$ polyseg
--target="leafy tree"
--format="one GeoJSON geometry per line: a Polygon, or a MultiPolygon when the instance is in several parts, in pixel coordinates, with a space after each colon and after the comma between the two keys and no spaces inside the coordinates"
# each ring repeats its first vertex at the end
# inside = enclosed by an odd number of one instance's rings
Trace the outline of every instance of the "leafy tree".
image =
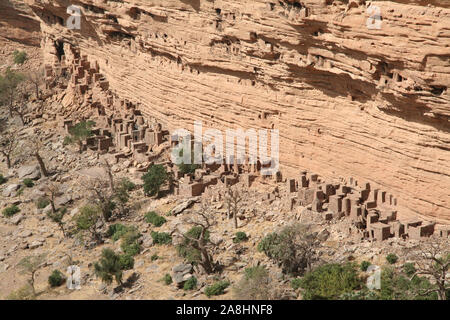
{"type": "Polygon", "coordinates": [[[123,267],[120,260],[120,256],[116,254],[113,250],[109,249],[102,249],[102,255],[100,260],[94,264],[94,271],[96,276],[100,277],[103,282],[107,284],[111,284],[114,278],[119,285],[123,284],[122,283],[123,271],[122,267],[123,267]]]}
{"type": "Polygon", "coordinates": [[[13,53],[13,59],[15,64],[22,65],[28,58],[27,53],[24,51],[15,50],[13,53]]]}
{"type": "Polygon", "coordinates": [[[1,173],[0,175],[0,185],[6,183],[7,181],[7,180],[1,173]]]}
{"type": "Polygon", "coordinates": [[[15,102],[18,98],[18,88],[19,84],[25,80],[25,76],[12,70],[11,70],[9,66],[6,70],[4,76],[0,75],[0,104],[6,105],[9,109],[10,118],[16,110],[15,102]]]}
{"type": "Polygon", "coordinates": [[[47,216],[55,223],[56,223],[62,232],[64,237],[66,237],[66,234],[64,226],[65,224],[63,221],[63,219],[67,212],[67,208],[60,208],[55,211],[56,212],[51,211],[47,213],[47,216]]]}
{"type": "Polygon", "coordinates": [[[82,142],[93,135],[92,131],[92,127],[95,126],[95,122],[91,121],[82,121],[69,129],[69,134],[71,134],[64,139],[64,144],[78,144],[79,148],[79,153],[81,154],[83,150],[82,151],[83,144],[82,146],[82,142]]]}
{"type": "Polygon", "coordinates": [[[3,133],[2,134],[0,138],[0,153],[5,157],[8,170],[10,167],[11,169],[11,159],[13,155],[17,152],[19,146],[18,133],[17,131],[13,130],[11,130],[11,131],[3,133]]]}
{"type": "Polygon", "coordinates": [[[45,164],[42,156],[42,152],[44,145],[43,141],[39,138],[35,136],[30,139],[30,143],[28,143],[28,149],[30,154],[35,157],[39,165],[42,175],[46,177],[50,175],[49,174],[45,164]]]}
{"type": "Polygon", "coordinates": [[[416,275],[423,275],[431,278],[435,284],[434,288],[429,288],[425,290],[420,290],[420,294],[424,295],[429,294],[437,294],[439,300],[450,300],[450,243],[447,241],[440,241],[432,238],[427,242],[423,243],[418,252],[414,253],[415,260],[417,266],[416,275]]]}
{"type": "Polygon", "coordinates": [[[142,179],[144,183],[144,191],[146,195],[151,196],[158,196],[161,187],[168,179],[168,173],[163,165],[152,165],[149,169],[147,173],[142,176],[142,179]]]}
{"type": "Polygon", "coordinates": [[[34,285],[35,281],[35,276],[38,270],[43,267],[45,262],[46,256],[46,254],[40,254],[38,255],[32,256],[28,256],[22,259],[18,264],[18,265],[22,270],[23,273],[29,275],[30,279],[29,280],[29,284],[31,287],[33,295],[35,297],[36,293],[34,285]]]}
{"type": "Polygon", "coordinates": [[[36,99],[40,99],[40,92],[39,88],[44,82],[44,70],[41,68],[35,71],[31,71],[26,75],[26,79],[33,85],[35,89],[35,93],[36,99]]]}
{"type": "Polygon", "coordinates": [[[323,265],[310,272],[306,273],[300,282],[300,286],[304,289],[303,294],[303,298],[306,300],[338,299],[343,294],[352,292],[361,288],[363,284],[362,280],[358,276],[356,265],[348,263],[346,264],[329,264],[323,265]]]}
{"type": "Polygon", "coordinates": [[[309,226],[297,224],[284,227],[280,232],[275,232],[267,235],[258,245],[258,250],[265,253],[269,258],[281,265],[284,273],[300,274],[307,270],[311,270],[313,262],[317,261],[316,248],[320,243],[311,231],[309,226]]]}
{"type": "Polygon", "coordinates": [[[86,205],[81,208],[79,213],[76,218],[76,224],[78,231],[82,232],[86,231],[90,233],[92,238],[97,241],[99,240],[99,236],[96,229],[96,225],[100,218],[100,209],[98,206],[90,205],[86,205]]]}
{"type": "Polygon", "coordinates": [[[213,258],[211,253],[214,245],[210,240],[209,242],[210,234],[209,229],[215,224],[214,215],[211,211],[211,206],[207,203],[202,203],[200,210],[197,212],[197,216],[191,219],[190,223],[194,224],[194,227],[186,233],[181,235],[184,237],[184,242],[177,247],[178,254],[192,263],[195,263],[202,267],[207,274],[210,274],[214,272],[216,268],[216,264],[213,262],[213,258]]]}
{"type": "Polygon", "coordinates": [[[407,276],[412,277],[416,272],[417,271],[414,265],[414,263],[405,263],[403,266],[403,271],[407,276]]]}
{"type": "Polygon", "coordinates": [[[52,287],[57,287],[63,284],[65,280],[64,275],[58,270],[53,270],[53,271],[49,277],[48,280],[49,285],[52,287]]]}
{"type": "Polygon", "coordinates": [[[436,286],[432,285],[428,279],[422,277],[414,276],[411,279],[404,274],[395,270],[393,267],[384,267],[381,273],[381,289],[379,293],[379,298],[383,300],[437,300],[436,286]]]}
{"type": "Polygon", "coordinates": [[[129,200],[130,197],[129,192],[133,190],[135,188],[135,184],[131,182],[128,178],[122,178],[117,185],[117,186],[114,190],[114,198],[118,200],[118,201],[121,205],[125,205],[129,200]]]}
{"type": "Polygon", "coordinates": [[[114,191],[111,187],[107,180],[101,179],[90,179],[84,183],[85,187],[89,190],[91,195],[89,199],[99,207],[101,214],[101,218],[106,222],[110,220],[114,210],[116,208],[116,204],[114,201],[114,191]]]}
{"type": "Polygon", "coordinates": [[[240,191],[236,188],[227,187],[226,192],[225,199],[227,207],[228,213],[228,218],[230,219],[232,214],[234,221],[234,226],[237,230],[238,226],[238,218],[237,218],[239,211],[241,207],[241,203],[243,199],[240,191]]]}
{"type": "MultiPolygon", "coordinates": [[[[195,264],[201,262],[202,258],[201,251],[196,248],[196,241],[198,241],[202,235],[203,228],[200,226],[193,226],[190,230],[186,232],[183,242],[177,246],[177,251],[179,256],[185,258],[188,263],[195,264]]],[[[205,245],[209,242],[210,238],[210,232],[206,229],[204,236],[205,245]]]]}

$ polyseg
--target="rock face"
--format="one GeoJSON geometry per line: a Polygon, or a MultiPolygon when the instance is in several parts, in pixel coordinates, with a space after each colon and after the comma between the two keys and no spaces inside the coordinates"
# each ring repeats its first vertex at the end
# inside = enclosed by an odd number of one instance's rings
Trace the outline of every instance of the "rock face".
{"type": "Polygon", "coordinates": [[[450,9],[447,1],[432,1],[433,6],[422,6],[427,1],[371,1],[372,6],[379,6],[382,18],[380,29],[374,29],[365,1],[307,0],[303,1],[173,0],[76,1],[82,8],[81,30],[68,30],[63,23],[68,17],[65,0],[26,0],[41,21],[42,43],[47,61],[51,63],[65,53],[63,43],[72,43],[93,61],[97,61],[112,90],[122,97],[138,103],[144,115],[156,117],[170,129],[183,128],[192,130],[193,120],[202,120],[204,128],[272,128],[280,130],[280,159],[283,171],[296,176],[299,169],[308,169],[327,177],[348,176],[377,185],[397,195],[402,212],[418,214],[438,219],[450,219],[450,70],[450,9]]]}
{"type": "Polygon", "coordinates": [[[41,175],[40,169],[38,165],[32,165],[30,166],[22,166],[22,167],[18,169],[18,175],[19,179],[26,179],[26,178],[34,180],[39,179],[41,175]]]}
{"type": "Polygon", "coordinates": [[[38,19],[34,17],[34,16],[30,9],[21,1],[2,0],[0,3],[0,35],[12,40],[25,44],[38,47],[40,42],[40,23],[38,19]]]}

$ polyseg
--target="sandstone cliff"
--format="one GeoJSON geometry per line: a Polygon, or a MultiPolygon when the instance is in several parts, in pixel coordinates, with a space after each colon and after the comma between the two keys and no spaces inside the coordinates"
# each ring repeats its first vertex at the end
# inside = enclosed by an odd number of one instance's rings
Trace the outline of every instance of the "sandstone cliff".
{"type": "Polygon", "coordinates": [[[12,41],[25,45],[38,47],[40,42],[40,22],[33,14],[29,7],[22,2],[6,0],[2,0],[0,3],[0,37],[4,37],[12,41]]]}
{"type": "Polygon", "coordinates": [[[275,128],[280,130],[280,159],[285,173],[297,175],[299,168],[312,170],[326,177],[349,176],[376,184],[397,195],[404,214],[413,213],[438,219],[450,219],[450,66],[450,9],[447,1],[434,1],[437,7],[415,5],[410,1],[393,2],[373,1],[381,10],[382,24],[380,29],[369,29],[366,24],[369,17],[366,1],[307,0],[303,1],[229,0],[178,0],[70,1],[82,8],[81,30],[67,30],[66,25],[68,0],[25,0],[41,20],[42,44],[48,62],[63,54],[62,43],[69,43],[80,48],[82,53],[97,61],[111,88],[122,97],[140,103],[144,114],[158,118],[170,128],[192,128],[193,120],[202,120],[204,126],[219,128],[275,128]]]}

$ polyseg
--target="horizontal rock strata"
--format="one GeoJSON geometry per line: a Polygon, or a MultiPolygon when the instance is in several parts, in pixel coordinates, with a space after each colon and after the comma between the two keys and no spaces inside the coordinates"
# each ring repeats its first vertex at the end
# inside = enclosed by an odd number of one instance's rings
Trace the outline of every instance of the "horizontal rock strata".
{"type": "Polygon", "coordinates": [[[365,1],[306,0],[302,1],[175,0],[73,1],[82,8],[81,30],[68,30],[65,26],[67,1],[26,0],[40,20],[46,59],[52,61],[62,55],[62,43],[70,43],[91,59],[97,61],[111,88],[120,96],[140,103],[143,114],[155,117],[172,129],[183,127],[192,130],[193,120],[202,120],[204,127],[224,128],[274,128],[280,130],[280,158],[284,171],[293,176],[298,175],[299,169],[308,169],[327,177],[348,176],[377,185],[397,195],[399,206],[405,214],[413,213],[438,219],[450,219],[450,55],[450,10],[445,1],[433,1],[434,6],[414,5],[411,0],[400,3],[372,0],[371,5],[380,7],[381,22],[380,29],[375,29],[365,1]]]}

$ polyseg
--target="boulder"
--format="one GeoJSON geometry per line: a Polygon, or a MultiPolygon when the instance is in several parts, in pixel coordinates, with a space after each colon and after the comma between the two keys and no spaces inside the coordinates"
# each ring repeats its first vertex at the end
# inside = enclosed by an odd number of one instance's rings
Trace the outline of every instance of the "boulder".
{"type": "Polygon", "coordinates": [[[20,185],[18,184],[12,184],[10,185],[9,185],[3,190],[2,195],[5,197],[14,197],[16,195],[16,191],[20,188],[20,185]]]}
{"type": "Polygon", "coordinates": [[[189,199],[185,201],[178,205],[174,208],[172,209],[171,214],[175,216],[182,213],[185,210],[194,204],[197,201],[194,199],[189,199]]]}
{"type": "Polygon", "coordinates": [[[33,165],[31,166],[22,166],[22,167],[18,169],[18,173],[19,179],[23,179],[28,178],[34,180],[40,179],[41,175],[40,169],[38,165],[33,165]]]}
{"type": "Polygon", "coordinates": [[[329,238],[330,234],[330,232],[326,229],[325,229],[321,231],[317,236],[318,239],[323,242],[327,240],[329,238]]]}
{"type": "Polygon", "coordinates": [[[191,274],[193,270],[192,265],[188,264],[181,264],[174,266],[172,269],[172,274],[173,272],[172,278],[175,283],[178,287],[181,287],[185,281],[187,281],[190,277],[191,279],[191,274]]]}
{"type": "Polygon", "coordinates": [[[15,225],[17,225],[23,220],[24,216],[21,214],[18,214],[14,215],[11,219],[10,217],[10,222],[15,225]]]}

